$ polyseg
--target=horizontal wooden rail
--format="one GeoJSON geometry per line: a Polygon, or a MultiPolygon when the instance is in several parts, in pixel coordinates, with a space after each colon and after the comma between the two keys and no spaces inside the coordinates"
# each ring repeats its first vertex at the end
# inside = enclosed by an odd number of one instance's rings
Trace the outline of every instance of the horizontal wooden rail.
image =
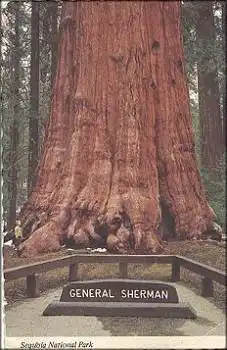
{"type": "Polygon", "coordinates": [[[180,266],[189,270],[204,277],[208,278],[221,284],[224,285],[226,284],[226,273],[222,271],[204,264],[200,263],[184,257],[180,256],[176,256],[175,258],[177,262],[180,266]]]}
{"type": "Polygon", "coordinates": [[[58,268],[62,268],[66,266],[81,263],[107,263],[116,264],[120,263],[131,264],[142,264],[146,263],[150,264],[154,263],[163,264],[172,264],[174,256],[168,255],[111,255],[107,254],[103,255],[77,254],[79,255],[70,255],[56,259],[48,260],[45,261],[13,268],[6,269],[4,272],[4,277],[6,281],[12,280],[34,274],[41,273],[58,268]]]}
{"type": "Polygon", "coordinates": [[[202,295],[206,297],[213,296],[213,280],[223,285],[226,285],[226,274],[222,271],[219,270],[181,256],[167,255],[114,255],[106,254],[102,255],[96,254],[75,254],[59,258],[22,266],[6,269],[4,273],[5,282],[23,277],[27,277],[27,294],[31,297],[37,297],[39,294],[39,274],[55,269],[67,266],[69,267],[69,281],[77,280],[78,274],[78,267],[79,263],[104,263],[119,264],[119,274],[121,278],[127,278],[128,272],[128,264],[172,264],[172,269],[171,280],[175,282],[180,280],[181,267],[185,268],[202,276],[202,295]]]}

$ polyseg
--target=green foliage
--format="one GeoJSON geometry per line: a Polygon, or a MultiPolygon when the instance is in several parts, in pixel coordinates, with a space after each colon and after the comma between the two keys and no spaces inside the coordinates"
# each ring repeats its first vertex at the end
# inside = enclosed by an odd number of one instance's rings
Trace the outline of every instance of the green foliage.
{"type": "MultiPolygon", "coordinates": [[[[11,177],[10,170],[13,164],[17,170],[17,192],[16,196],[17,204],[17,208],[21,207],[27,198],[28,159],[29,147],[29,129],[30,107],[30,83],[31,69],[30,65],[31,57],[31,2],[20,2],[19,13],[20,18],[19,33],[19,45],[15,50],[15,0],[6,2],[2,9],[2,73],[1,77],[2,87],[1,103],[3,136],[2,140],[3,146],[3,180],[4,184],[3,188],[4,218],[7,222],[11,195],[10,191],[11,177]],[[19,135],[19,140],[16,152],[12,152],[11,147],[12,132],[11,131],[14,118],[15,87],[14,80],[14,55],[19,56],[19,97],[19,107],[17,113],[17,124],[19,135]]],[[[41,70],[40,89],[40,102],[39,100],[40,114],[39,118],[40,124],[40,139],[42,139],[44,121],[48,118],[51,94],[50,83],[50,42],[48,47],[44,35],[49,32],[42,25],[42,19],[46,12],[47,5],[45,1],[42,5],[41,22],[42,33],[40,37],[41,50],[40,65],[41,70]]]]}
{"type": "Polygon", "coordinates": [[[27,198],[26,184],[27,178],[28,146],[28,120],[30,112],[29,77],[30,41],[30,4],[21,2],[19,9],[20,24],[19,29],[19,40],[18,49],[15,51],[15,2],[11,1],[2,9],[2,35],[3,39],[2,52],[2,83],[1,108],[3,120],[2,121],[3,136],[2,140],[3,152],[3,201],[4,209],[3,213],[5,222],[7,220],[11,198],[16,195],[11,193],[10,187],[11,181],[11,172],[12,164],[17,170],[17,192],[16,196],[17,204],[17,209],[21,206],[27,198]],[[12,151],[12,128],[14,119],[16,119],[19,136],[18,144],[16,152],[12,151]],[[17,90],[14,81],[14,57],[15,53],[19,59],[19,95],[15,95],[17,90]],[[19,104],[15,118],[14,106],[16,98],[19,98],[19,104]]]}
{"type": "Polygon", "coordinates": [[[225,161],[224,157],[217,168],[211,172],[209,169],[201,168],[201,176],[206,189],[209,202],[211,206],[215,212],[217,216],[217,221],[224,229],[226,226],[226,188],[225,165],[225,161]]]}

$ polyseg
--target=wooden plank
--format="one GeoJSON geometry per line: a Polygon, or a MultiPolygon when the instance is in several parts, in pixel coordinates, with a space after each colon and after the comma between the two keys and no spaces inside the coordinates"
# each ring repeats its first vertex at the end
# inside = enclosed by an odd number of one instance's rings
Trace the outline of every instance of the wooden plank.
{"type": "Polygon", "coordinates": [[[175,258],[176,259],[173,259],[172,265],[172,269],[171,280],[172,282],[176,282],[180,280],[180,262],[179,260],[175,258]]]}
{"type": "Polygon", "coordinates": [[[76,262],[76,257],[71,255],[62,258],[49,260],[32,264],[27,265],[23,265],[18,267],[7,269],[4,272],[4,277],[6,281],[28,276],[37,273],[41,273],[46,272],[53,269],[60,268],[67,266],[72,263],[76,262]]]}
{"type": "Polygon", "coordinates": [[[30,275],[28,276],[27,277],[27,296],[31,298],[35,298],[40,296],[40,283],[39,276],[37,275],[30,275]]]}
{"type": "Polygon", "coordinates": [[[202,291],[201,295],[204,297],[213,297],[213,281],[210,279],[206,277],[203,277],[202,284],[202,291]]]}
{"type": "Polygon", "coordinates": [[[98,255],[99,254],[93,255],[94,254],[90,255],[77,255],[78,261],[82,263],[130,263],[139,264],[148,263],[171,264],[174,256],[170,255],[122,255],[118,254],[112,255],[108,254],[98,255]]]}
{"type": "Polygon", "coordinates": [[[127,278],[127,264],[125,263],[119,263],[119,274],[121,278],[127,278]]]}
{"type": "Polygon", "coordinates": [[[77,263],[75,264],[70,264],[69,267],[69,276],[68,280],[71,281],[76,281],[78,278],[78,265],[77,263]]]}
{"type": "Polygon", "coordinates": [[[208,278],[219,283],[223,285],[226,285],[226,273],[225,273],[222,271],[212,267],[210,267],[201,263],[193,261],[193,260],[179,256],[176,256],[176,257],[180,263],[181,266],[194,272],[198,274],[208,278]]]}

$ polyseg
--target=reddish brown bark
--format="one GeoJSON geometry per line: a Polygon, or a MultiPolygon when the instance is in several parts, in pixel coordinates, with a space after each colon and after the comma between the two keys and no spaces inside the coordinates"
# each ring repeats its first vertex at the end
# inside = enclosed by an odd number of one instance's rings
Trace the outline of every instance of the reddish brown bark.
{"type": "Polygon", "coordinates": [[[29,234],[34,231],[30,237],[21,247],[22,254],[34,254],[45,251],[59,249],[62,240],[70,240],[77,245],[105,244],[109,250],[123,252],[129,248],[150,250],[156,252],[162,249],[160,233],[160,225],[162,221],[162,207],[164,216],[170,216],[178,237],[199,237],[213,221],[214,215],[205,198],[196,163],[182,47],[180,24],[180,2],[160,2],[150,1],[127,2],[68,2],[64,4],[60,32],[59,57],[50,118],[36,185],[22,213],[24,230],[29,234]]]}

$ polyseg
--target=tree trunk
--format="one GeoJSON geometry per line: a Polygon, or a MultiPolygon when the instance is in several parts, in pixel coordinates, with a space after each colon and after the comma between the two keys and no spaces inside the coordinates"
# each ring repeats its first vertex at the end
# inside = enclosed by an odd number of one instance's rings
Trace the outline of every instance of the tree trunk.
{"type": "MultiPolygon", "coordinates": [[[[226,52],[226,4],[223,0],[222,3],[222,45],[223,51],[222,51],[224,63],[223,61],[223,74],[225,77],[226,67],[226,62],[225,58],[226,52]]],[[[226,130],[226,84],[224,84],[224,86],[222,89],[223,107],[222,105],[223,111],[223,139],[224,153],[225,151],[226,130]]],[[[225,78],[225,83],[226,81],[226,76],[225,78]]]]}
{"type": "Polygon", "coordinates": [[[56,70],[57,60],[57,42],[58,22],[58,2],[56,1],[54,1],[50,4],[51,8],[51,86],[53,87],[56,70]]]}
{"type": "Polygon", "coordinates": [[[30,101],[31,109],[29,121],[29,151],[28,174],[28,194],[30,194],[31,190],[35,183],[35,173],[37,169],[38,162],[39,142],[39,6],[40,6],[39,2],[32,2],[31,28],[31,83],[30,101]]]}
{"type": "Polygon", "coordinates": [[[15,31],[13,41],[14,46],[13,63],[13,71],[12,75],[13,87],[13,119],[11,123],[10,132],[10,161],[11,167],[9,171],[9,186],[8,190],[9,196],[9,202],[8,225],[8,230],[12,229],[15,225],[16,219],[17,190],[17,179],[18,175],[17,162],[17,156],[19,141],[19,117],[20,101],[19,95],[20,73],[20,40],[19,36],[20,14],[20,4],[15,2],[14,4],[15,22],[15,31]]]}
{"type": "MultiPolygon", "coordinates": [[[[125,252],[129,249],[150,251],[154,253],[162,250],[161,235],[164,217],[169,217],[177,238],[196,238],[206,231],[214,219],[214,215],[205,198],[196,162],[182,45],[180,21],[180,2],[127,1],[111,2],[64,2],[60,32],[59,56],[50,117],[36,184],[22,214],[24,231],[31,237],[20,246],[21,254],[30,255],[59,249],[62,242],[72,242],[77,246],[104,245],[111,251],[125,252]],[[162,207],[165,212],[162,220],[162,207]]],[[[165,231],[162,235],[171,235],[165,231]]]]}
{"type": "Polygon", "coordinates": [[[224,154],[224,144],[222,123],[220,105],[220,94],[218,82],[218,73],[217,64],[214,51],[215,45],[215,30],[213,10],[212,6],[213,2],[211,1],[207,1],[205,2],[199,2],[197,5],[198,10],[197,35],[197,39],[202,50],[200,60],[198,63],[198,80],[199,102],[200,121],[201,139],[201,165],[205,168],[210,169],[211,173],[214,172],[224,154]]]}

